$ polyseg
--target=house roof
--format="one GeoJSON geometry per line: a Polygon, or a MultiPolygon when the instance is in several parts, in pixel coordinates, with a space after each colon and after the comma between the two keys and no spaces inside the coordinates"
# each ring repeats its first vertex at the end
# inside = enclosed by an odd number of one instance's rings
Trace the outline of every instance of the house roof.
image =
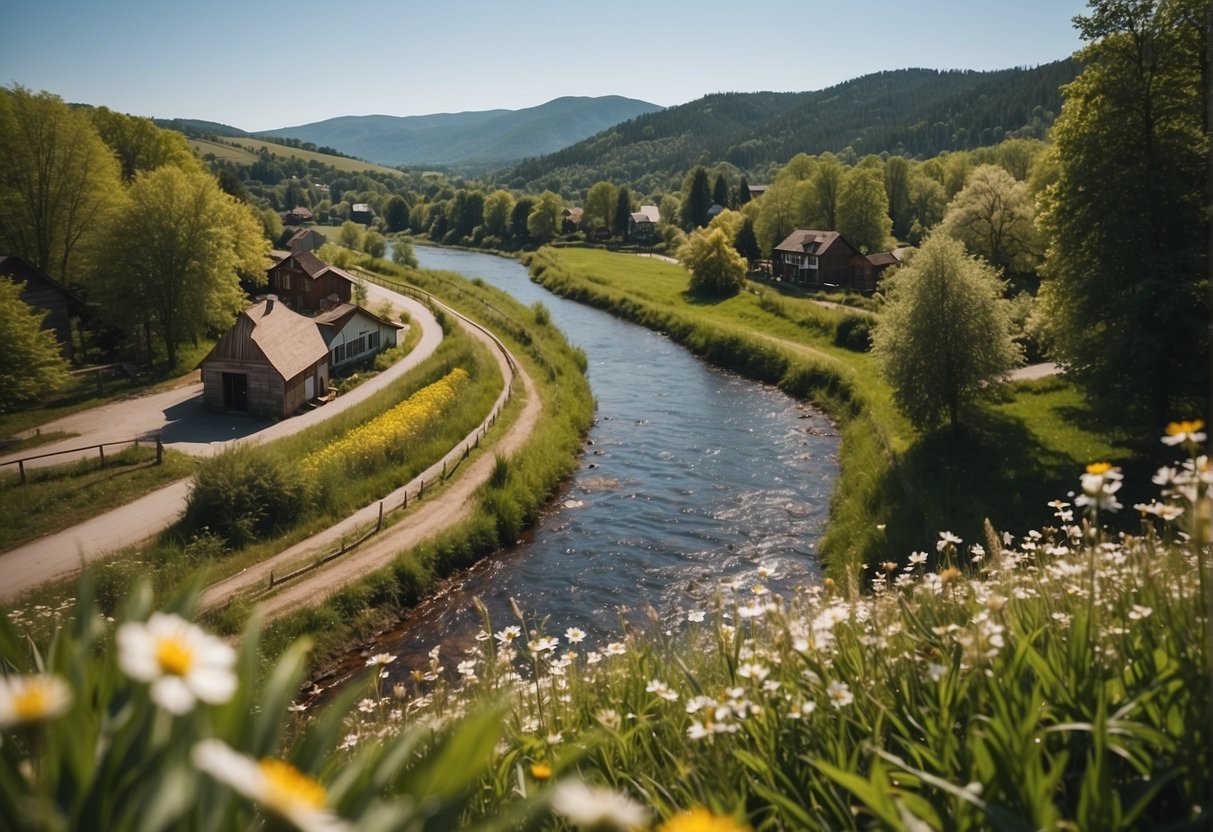
{"type": "Polygon", "coordinates": [[[82,298],[74,292],[61,284],[24,257],[19,255],[5,255],[0,257],[0,276],[6,276],[19,283],[28,283],[32,280],[40,282],[52,288],[63,295],[74,308],[84,309],[85,303],[82,298]]]}
{"type": "Polygon", "coordinates": [[[299,206],[289,210],[288,214],[300,217],[311,217],[314,215],[309,208],[303,206],[299,206]]]}
{"type": "Polygon", "coordinates": [[[293,311],[285,304],[271,296],[240,313],[252,323],[251,338],[267,360],[285,379],[291,379],[326,357],[328,348],[314,321],[293,311]]]}
{"type": "Polygon", "coordinates": [[[313,280],[318,279],[328,273],[334,274],[352,283],[357,282],[353,275],[339,268],[326,263],[310,251],[300,251],[292,253],[285,260],[272,266],[271,270],[293,260],[296,266],[300,268],[313,280]]]}
{"type": "Polygon", "coordinates": [[[655,224],[660,222],[660,211],[657,205],[647,204],[639,206],[638,213],[642,214],[648,217],[649,221],[655,224]]]}
{"type": "Polygon", "coordinates": [[[340,303],[310,319],[319,327],[326,344],[330,342],[332,337],[345,326],[348,321],[355,317],[363,317],[378,324],[398,329],[405,328],[402,324],[385,319],[359,306],[347,303],[340,303]]]}
{"type": "Polygon", "coordinates": [[[357,203],[352,205],[351,210],[354,212],[370,213],[371,209],[368,203],[357,203]]]}
{"type": "MultiPolygon", "coordinates": [[[[837,231],[824,231],[797,228],[776,247],[774,251],[803,254],[822,255],[838,240],[843,238],[837,231]]],[[[849,245],[844,239],[844,245],[849,245]]]]}
{"type": "Polygon", "coordinates": [[[867,255],[867,258],[872,265],[879,267],[895,265],[901,261],[896,251],[890,251],[888,252],[883,252],[867,255]]]}

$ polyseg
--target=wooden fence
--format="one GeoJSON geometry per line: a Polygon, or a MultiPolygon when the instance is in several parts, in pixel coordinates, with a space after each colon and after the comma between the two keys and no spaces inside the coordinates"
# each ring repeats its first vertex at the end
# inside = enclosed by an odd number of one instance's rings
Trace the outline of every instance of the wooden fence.
{"type": "Polygon", "coordinates": [[[162,439],[158,433],[152,436],[136,437],[130,440],[96,444],[65,450],[32,455],[0,463],[0,465],[18,465],[20,484],[26,484],[27,479],[25,463],[30,461],[68,454],[78,454],[94,450],[98,451],[100,462],[100,467],[105,467],[105,447],[130,446],[139,447],[141,443],[154,441],[156,452],[155,464],[161,464],[163,460],[163,453],[164,449],[162,439]]]}

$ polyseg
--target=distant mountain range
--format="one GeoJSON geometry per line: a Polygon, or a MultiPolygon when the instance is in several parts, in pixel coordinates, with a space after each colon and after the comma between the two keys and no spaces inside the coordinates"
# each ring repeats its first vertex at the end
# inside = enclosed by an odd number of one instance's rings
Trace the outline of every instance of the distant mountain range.
{"type": "Polygon", "coordinates": [[[658,105],[618,96],[597,97],[561,97],[535,107],[518,110],[495,110],[403,117],[380,115],[338,117],[314,123],[261,132],[254,135],[294,139],[334,148],[344,154],[386,165],[501,165],[551,153],[629,119],[661,109],[658,105]]]}

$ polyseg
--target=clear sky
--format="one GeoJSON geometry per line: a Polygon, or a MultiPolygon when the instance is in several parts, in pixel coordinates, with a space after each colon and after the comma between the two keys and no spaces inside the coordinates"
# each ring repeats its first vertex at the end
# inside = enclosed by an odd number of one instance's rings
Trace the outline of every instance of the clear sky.
{"type": "Polygon", "coordinates": [[[1069,20],[1086,9],[1083,0],[620,0],[600,4],[541,0],[369,0],[353,3],[264,0],[154,0],[4,0],[0,5],[0,85],[50,91],[69,102],[99,105],[141,116],[205,119],[252,131],[299,125],[341,115],[409,115],[534,106],[564,95],[621,95],[671,107],[718,91],[815,91],[870,72],[908,67],[990,69],[1037,65],[1066,57],[1082,46],[1069,20]]]}

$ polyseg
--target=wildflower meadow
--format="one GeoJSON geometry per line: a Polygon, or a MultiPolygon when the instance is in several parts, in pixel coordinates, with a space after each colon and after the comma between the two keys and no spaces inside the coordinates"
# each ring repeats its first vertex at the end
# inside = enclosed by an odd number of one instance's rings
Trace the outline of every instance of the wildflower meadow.
{"type": "Polygon", "coordinates": [[[153,612],[147,592],[135,592],[114,622],[100,616],[85,586],[50,638],[22,638],[35,628],[19,613],[0,623],[0,823],[18,829],[237,829],[258,825],[304,829],[653,829],[666,832],[798,829],[1027,830],[1205,829],[1210,824],[1211,762],[1208,569],[1212,467],[1201,451],[1202,424],[1173,424],[1165,440],[1184,456],[1156,473],[1157,499],[1130,508],[1141,518],[1132,531],[1111,531],[1110,519],[1131,511],[1118,501],[1124,476],[1112,464],[1094,464],[1077,477],[1075,492],[1053,501],[1049,525],[1020,534],[989,528],[979,542],[941,530],[933,548],[780,598],[760,583],[721,586],[713,604],[680,610],[678,627],[652,613],[653,628],[593,643],[584,631],[516,607],[510,622],[485,622],[473,648],[452,657],[436,646],[424,666],[401,670],[390,653],[368,657],[365,678],[314,710],[301,689],[308,643],[298,643],[261,669],[255,623],[234,647],[189,623],[189,601],[153,612]]]}

